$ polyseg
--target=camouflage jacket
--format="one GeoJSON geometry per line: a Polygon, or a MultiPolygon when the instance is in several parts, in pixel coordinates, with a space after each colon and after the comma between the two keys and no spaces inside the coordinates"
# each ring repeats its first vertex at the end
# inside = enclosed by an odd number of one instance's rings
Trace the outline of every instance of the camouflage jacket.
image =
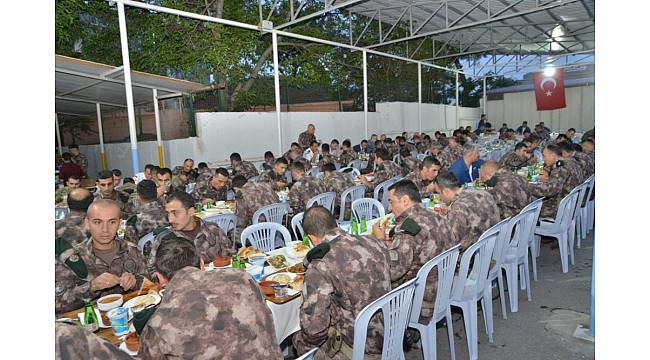
{"type": "Polygon", "coordinates": [[[499,161],[498,164],[500,168],[504,168],[512,170],[518,169],[524,167],[528,165],[528,159],[523,159],[516,154],[514,150],[507,152],[499,161]]]}
{"type": "Polygon", "coordinates": [[[177,236],[188,240],[195,244],[197,255],[203,258],[206,264],[219,256],[231,256],[234,252],[234,245],[232,241],[217,224],[209,223],[195,216],[194,220],[199,228],[194,238],[189,238],[187,232],[179,231],[169,228],[157,234],[151,247],[151,251],[147,259],[147,269],[149,274],[154,274],[155,270],[155,265],[157,250],[161,243],[171,231],[177,236]]]}
{"type": "Polygon", "coordinates": [[[280,203],[280,199],[269,183],[265,182],[256,182],[248,181],[242,188],[242,197],[236,200],[237,227],[243,229],[252,224],[252,215],[261,207],[273,204],[280,203]]]}
{"type": "Polygon", "coordinates": [[[410,173],[415,171],[419,171],[419,161],[415,160],[411,157],[407,157],[407,158],[402,159],[403,175],[406,175],[410,173]]]}
{"type": "Polygon", "coordinates": [[[135,275],[137,280],[136,289],[141,285],[143,279],[146,275],[146,269],[145,262],[137,246],[123,240],[115,239],[118,249],[115,257],[109,265],[95,255],[91,238],[75,246],[73,251],[64,253],[58,260],[55,269],[55,310],[57,314],[73,310],[84,306],[83,298],[94,299],[109,294],[122,293],[122,289],[119,285],[95,292],[90,289],[90,282],[100,275],[105,272],[120,276],[126,272],[135,275]],[[78,258],[83,261],[87,269],[87,274],[86,278],[81,278],[64,263],[68,259],[75,262],[78,258]]]}
{"type": "Polygon", "coordinates": [[[415,144],[415,148],[417,151],[417,152],[421,154],[427,152],[425,151],[429,149],[430,144],[428,144],[424,142],[420,142],[415,144]]]}
{"type": "Polygon", "coordinates": [[[430,197],[432,193],[426,190],[427,186],[431,184],[431,181],[421,179],[420,174],[420,170],[416,170],[411,172],[404,177],[404,180],[409,180],[413,182],[419,190],[422,198],[426,198],[430,197]]]}
{"type": "Polygon", "coordinates": [[[319,168],[322,170],[323,165],[329,163],[334,164],[338,163],[338,159],[333,155],[331,154],[323,154],[322,153],[321,158],[318,164],[319,168]]]}
{"type": "Polygon", "coordinates": [[[247,161],[242,161],[240,164],[236,165],[233,169],[233,177],[237,175],[241,175],[245,177],[246,179],[250,179],[252,177],[259,175],[259,173],[255,167],[256,166],[252,163],[247,161]]]}
{"type": "Polygon", "coordinates": [[[582,136],[582,140],[588,140],[586,139],[592,140],[595,144],[595,128],[593,128],[590,130],[585,132],[582,136]]]}
{"type": "Polygon", "coordinates": [[[380,165],[378,165],[377,169],[374,174],[374,178],[371,184],[373,188],[368,190],[373,190],[375,186],[385,181],[397,176],[402,176],[402,168],[398,165],[392,161],[385,161],[380,165]]]}
{"type": "Polygon", "coordinates": [[[208,168],[203,168],[199,170],[198,169],[196,181],[197,184],[201,182],[208,182],[213,175],[214,175],[214,171],[212,169],[208,168]]]}
{"type": "Polygon", "coordinates": [[[494,187],[488,190],[496,202],[500,212],[500,218],[503,219],[517,215],[530,201],[530,191],[527,182],[524,177],[516,175],[506,168],[499,168],[495,175],[496,183],[494,187]]]}
{"type": "Polygon", "coordinates": [[[143,204],[137,209],[138,213],[130,217],[127,221],[125,239],[137,245],[139,239],[161,226],[165,227],[169,225],[167,218],[167,214],[164,207],[157,201],[150,201],[150,202],[143,204]]]}
{"type": "Polygon", "coordinates": [[[483,190],[465,189],[460,189],[449,206],[447,217],[453,232],[456,241],[461,244],[461,252],[477,241],[483,233],[499,221],[499,210],[495,200],[489,192],[483,190]]]}
{"type": "MultiPolygon", "coordinates": [[[[196,181],[196,179],[198,175],[197,171],[193,170],[188,173],[188,181],[196,181]]],[[[176,176],[180,174],[182,172],[184,172],[183,167],[184,166],[176,166],[172,171],[172,176],[176,176]]]]}
{"type": "Polygon", "coordinates": [[[340,197],[341,193],[347,189],[356,185],[351,176],[347,173],[333,172],[330,177],[323,177],[323,182],[326,192],[336,192],[335,206],[340,204],[340,197]]]}
{"type": "MultiPolygon", "coordinates": [[[[366,305],[391,290],[388,252],[375,240],[364,237],[354,237],[337,230],[325,236],[324,241],[329,243],[331,249],[320,259],[314,259],[308,267],[304,280],[303,301],[300,311],[300,331],[293,337],[293,343],[298,353],[302,354],[315,347],[320,347],[316,358],[321,358],[327,352],[332,341],[328,341],[333,332],[330,328],[338,330],[344,342],[351,347],[353,343],[355,318],[366,305]]],[[[368,327],[368,335],[365,351],[370,354],[381,354],[383,339],[383,326],[379,316],[375,314],[368,327]]],[[[346,359],[345,355],[339,352],[332,359],[346,359]]]]}
{"type": "Polygon", "coordinates": [[[94,334],[81,326],[56,322],[55,325],[55,358],[64,360],[83,359],[112,360],[112,359],[123,360],[133,359],[132,357],[108,341],[94,334]]]}
{"type": "Polygon", "coordinates": [[[583,176],[583,170],[580,164],[576,158],[572,157],[562,158],[565,166],[569,171],[570,177],[570,186],[575,187],[581,184],[585,180],[583,176]]]}
{"type": "MultiPolygon", "coordinates": [[[[456,243],[452,230],[445,218],[435,212],[426,209],[419,204],[416,204],[395,219],[397,225],[394,229],[392,239],[393,241],[389,247],[391,280],[394,288],[415,277],[422,266],[427,262],[456,243]],[[419,230],[412,228],[413,222],[419,226],[419,230]],[[405,222],[408,218],[411,221],[405,222]]],[[[428,276],[425,291],[425,301],[434,303],[437,290],[437,281],[438,277],[434,269],[428,276]]],[[[433,304],[427,310],[423,309],[424,318],[431,318],[433,304]]]]}
{"type": "Polygon", "coordinates": [[[305,131],[301,133],[300,132],[298,139],[298,144],[304,149],[308,149],[312,141],[316,140],[316,138],[314,134],[310,134],[305,131]]]}
{"type": "Polygon", "coordinates": [[[262,173],[258,179],[257,183],[269,183],[274,191],[278,191],[283,190],[278,188],[276,183],[277,181],[281,181],[285,183],[286,184],[287,179],[283,176],[280,176],[276,174],[274,170],[270,170],[262,173]]]}
{"type": "Polygon", "coordinates": [[[592,157],[585,153],[576,151],[574,154],[574,158],[580,165],[582,169],[583,173],[583,179],[586,180],[595,173],[595,165],[592,157]]]}
{"type": "Polygon", "coordinates": [[[71,159],[72,163],[79,165],[82,169],[85,175],[88,176],[88,171],[87,173],[88,167],[88,158],[83,154],[79,153],[76,157],[72,157],[71,159]]]}
{"type": "Polygon", "coordinates": [[[185,191],[185,186],[186,188],[187,183],[182,180],[179,175],[174,175],[172,178],[172,186],[173,188],[178,190],[185,191]]]}
{"type": "Polygon", "coordinates": [[[457,160],[462,157],[462,149],[458,148],[452,148],[447,146],[438,154],[437,158],[441,164],[441,168],[447,168],[457,160]]]}
{"type": "Polygon", "coordinates": [[[141,334],[141,344],[139,356],[144,359],[283,359],[276,337],[272,315],[256,283],[245,271],[229,269],[207,272],[187,266],[177,272],[166,287],[164,299],[147,322],[141,334]]]}
{"type": "Polygon", "coordinates": [[[137,191],[137,185],[129,182],[129,183],[124,184],[115,188],[116,191],[119,191],[127,193],[131,195],[135,194],[137,191]]]}
{"type": "Polygon", "coordinates": [[[72,245],[80,244],[88,238],[88,233],[85,227],[84,220],[87,213],[76,211],[70,211],[62,220],[55,222],[55,237],[62,237],[72,245]]]}
{"type": "Polygon", "coordinates": [[[102,199],[108,199],[116,201],[120,209],[122,219],[126,219],[134,213],[133,209],[133,205],[131,201],[131,195],[127,193],[118,191],[114,189],[111,195],[112,196],[104,197],[99,190],[94,196],[95,200],[102,199]]]}
{"type": "Polygon", "coordinates": [[[193,190],[191,195],[195,200],[200,201],[207,198],[212,199],[214,202],[219,201],[226,201],[229,187],[229,184],[220,189],[214,189],[210,183],[212,176],[205,180],[200,181],[202,182],[197,182],[193,190]]]}
{"type": "Polygon", "coordinates": [[[67,186],[65,186],[65,187],[57,189],[55,192],[55,204],[59,204],[65,202],[67,202],[67,197],[71,189],[67,186]]]}
{"type": "Polygon", "coordinates": [[[392,159],[399,151],[399,146],[395,143],[389,143],[391,144],[386,144],[385,147],[392,159]]]}
{"type": "Polygon", "coordinates": [[[344,150],[340,153],[342,154],[339,157],[339,161],[341,165],[341,167],[345,167],[350,164],[354,159],[355,161],[355,155],[354,151],[350,150],[351,151],[344,150]]]}
{"type": "Polygon", "coordinates": [[[571,181],[571,175],[568,168],[562,165],[560,166],[554,165],[546,170],[550,172],[548,181],[538,183],[538,184],[531,185],[531,195],[538,197],[545,197],[541,211],[540,217],[551,218],[555,218],[559,204],[563,197],[567,195],[573,188],[571,181]]]}
{"type": "Polygon", "coordinates": [[[325,187],[319,179],[305,175],[300,179],[295,181],[295,179],[288,196],[288,201],[293,214],[297,214],[305,210],[306,203],[313,197],[326,192],[325,187]]]}

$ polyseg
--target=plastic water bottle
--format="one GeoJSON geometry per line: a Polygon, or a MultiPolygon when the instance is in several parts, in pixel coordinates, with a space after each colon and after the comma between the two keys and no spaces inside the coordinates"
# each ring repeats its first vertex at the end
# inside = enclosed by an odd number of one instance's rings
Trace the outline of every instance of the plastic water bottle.
{"type": "Polygon", "coordinates": [[[352,221],[351,228],[351,234],[354,235],[358,235],[359,233],[358,223],[355,217],[354,216],[352,221]]]}
{"type": "Polygon", "coordinates": [[[363,216],[361,220],[361,224],[360,228],[362,234],[363,233],[367,231],[367,224],[365,216],[363,216]]]}

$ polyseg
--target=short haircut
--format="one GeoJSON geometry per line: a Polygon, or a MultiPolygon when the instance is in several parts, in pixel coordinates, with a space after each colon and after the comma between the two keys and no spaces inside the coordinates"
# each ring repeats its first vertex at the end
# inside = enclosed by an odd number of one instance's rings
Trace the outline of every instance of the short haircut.
{"type": "Polygon", "coordinates": [[[240,188],[244,186],[247,182],[248,181],[244,176],[240,175],[236,175],[232,180],[232,187],[235,188],[240,188]]]}
{"type": "Polygon", "coordinates": [[[186,158],[183,162],[184,165],[184,163],[189,161],[194,162],[194,160],[190,158],[186,158]]]}
{"type": "Polygon", "coordinates": [[[516,150],[514,151],[517,151],[521,149],[522,148],[527,148],[528,146],[525,142],[521,141],[523,142],[520,142],[516,144],[514,149],[516,150]]]}
{"type": "Polygon", "coordinates": [[[291,147],[295,147],[293,146],[297,147],[301,147],[300,146],[297,142],[293,142],[291,145],[291,147]]]}
{"type": "Polygon", "coordinates": [[[122,174],[121,170],[117,169],[113,169],[112,172],[114,176],[118,176],[118,177],[122,175],[122,174]]]}
{"type": "Polygon", "coordinates": [[[227,169],[223,167],[222,167],[215,169],[215,176],[217,175],[221,175],[227,178],[229,177],[229,174],[227,169]]]}
{"type": "Polygon", "coordinates": [[[154,169],[154,165],[152,164],[146,164],[144,168],[145,172],[147,170],[152,170],[154,169]]]}
{"type": "Polygon", "coordinates": [[[208,168],[206,167],[208,167],[207,163],[203,162],[200,162],[198,165],[198,169],[208,168]]]}
{"type": "Polygon", "coordinates": [[[288,165],[288,161],[283,157],[282,157],[275,159],[275,164],[283,164],[288,165]]]}
{"type": "Polygon", "coordinates": [[[137,192],[140,197],[144,200],[155,200],[157,197],[157,187],[153,180],[145,180],[140,181],[137,185],[137,192]]]}
{"type": "Polygon", "coordinates": [[[305,233],[310,235],[314,235],[322,238],[325,235],[332,230],[337,228],[336,220],[329,210],[319,205],[317,206],[313,206],[304,212],[302,225],[305,233]]]}
{"type": "Polygon", "coordinates": [[[157,172],[157,174],[162,175],[168,174],[171,178],[172,174],[172,173],[171,169],[164,167],[166,168],[160,168],[157,172]]]}
{"type": "Polygon", "coordinates": [[[331,144],[339,144],[339,141],[337,139],[333,139],[331,142],[331,144]]]}
{"type": "Polygon", "coordinates": [[[438,175],[435,180],[435,181],[440,189],[451,189],[453,190],[461,187],[461,184],[457,177],[451,172],[447,170],[443,170],[438,173],[438,175]]]}
{"type": "Polygon", "coordinates": [[[375,155],[385,161],[391,160],[391,159],[390,155],[386,149],[382,148],[375,150],[375,155]]]}
{"type": "Polygon", "coordinates": [[[183,191],[177,190],[176,190],[170,194],[167,198],[166,204],[167,203],[168,204],[174,201],[180,201],[184,209],[188,209],[193,208],[195,203],[195,199],[189,194],[183,191]]]}
{"type": "Polygon", "coordinates": [[[233,161],[242,161],[241,155],[239,153],[235,152],[230,155],[230,160],[233,161]]]}
{"type": "Polygon", "coordinates": [[[541,141],[541,137],[537,134],[535,133],[531,133],[528,137],[527,139],[532,143],[532,142],[541,141]]]}
{"type": "Polygon", "coordinates": [[[459,136],[461,133],[461,131],[457,129],[453,131],[452,136],[455,137],[459,136]]]}
{"type": "Polygon", "coordinates": [[[291,171],[305,172],[305,165],[300,161],[296,161],[291,164],[291,171]]]}
{"type": "Polygon", "coordinates": [[[68,179],[81,180],[79,175],[75,174],[71,174],[73,175],[68,176],[68,179]]]}
{"type": "Polygon", "coordinates": [[[72,144],[68,146],[68,149],[79,149],[79,146],[76,144],[72,144]]]}
{"type": "Polygon", "coordinates": [[[321,147],[321,148],[323,152],[329,152],[330,150],[330,148],[329,144],[325,143],[323,143],[321,147]]]}
{"type": "Polygon", "coordinates": [[[556,138],[556,140],[563,139],[567,139],[567,140],[569,139],[567,135],[565,134],[559,134],[556,138]]]}
{"type": "Polygon", "coordinates": [[[523,121],[524,122],[521,124],[526,124],[527,126],[527,121],[523,121]]]}
{"type": "Polygon", "coordinates": [[[351,147],[351,141],[348,139],[347,139],[343,141],[342,145],[346,147],[351,147]]]}
{"type": "Polygon", "coordinates": [[[568,132],[571,131],[575,132],[576,131],[575,128],[570,128],[566,131],[568,132]]]}
{"type": "Polygon", "coordinates": [[[503,127],[507,127],[508,126],[507,123],[503,123],[502,126],[503,127]]]}
{"type": "Polygon", "coordinates": [[[67,195],[67,203],[69,209],[75,211],[86,212],[88,208],[94,201],[94,196],[88,190],[84,189],[74,189],[67,195]],[[79,198],[79,194],[84,193],[86,194],[83,198],[79,198]]]}
{"type": "Polygon", "coordinates": [[[106,170],[99,172],[98,180],[107,179],[112,179],[113,177],[113,173],[110,171],[106,170]]]}
{"type": "Polygon", "coordinates": [[[154,166],[153,169],[153,171],[157,172],[162,168],[159,166],[154,166]]]}
{"type": "Polygon", "coordinates": [[[595,145],[594,141],[590,139],[585,139],[581,141],[581,144],[591,144],[592,146],[595,145]]]}
{"type": "Polygon", "coordinates": [[[275,158],[274,154],[270,151],[266,151],[264,154],[264,158],[275,158]]]}
{"type": "Polygon", "coordinates": [[[562,156],[562,149],[560,146],[553,144],[549,144],[545,146],[545,149],[556,154],[558,156],[562,156]]]}
{"type": "Polygon", "coordinates": [[[582,146],[581,145],[576,143],[572,143],[571,146],[573,147],[574,151],[581,152],[583,152],[582,146]]]}
{"type": "Polygon", "coordinates": [[[402,158],[406,157],[410,157],[411,155],[411,153],[409,149],[405,147],[401,149],[400,150],[400,155],[402,158]]]}
{"type": "Polygon", "coordinates": [[[562,142],[558,144],[557,144],[563,152],[567,152],[572,153],[575,151],[573,148],[572,144],[568,142],[562,142]]]}
{"type": "Polygon", "coordinates": [[[330,163],[327,163],[323,165],[322,170],[325,172],[332,172],[336,171],[336,168],[334,164],[330,163]]]}
{"type": "Polygon", "coordinates": [[[131,183],[135,183],[134,179],[130,177],[125,177],[127,178],[124,178],[122,182],[124,183],[122,184],[131,183]]]}
{"type": "Polygon", "coordinates": [[[313,144],[318,144],[318,141],[317,140],[313,140],[310,142],[310,146],[315,145],[313,144]]]}
{"type": "Polygon", "coordinates": [[[366,143],[367,145],[368,141],[369,140],[364,139],[360,141],[362,142],[360,143],[366,143]]]}
{"type": "Polygon", "coordinates": [[[472,144],[471,144],[468,143],[463,145],[463,155],[467,155],[469,153],[474,151],[478,149],[478,147],[472,144]]]}
{"type": "Polygon", "coordinates": [[[391,185],[388,189],[390,192],[392,189],[397,197],[407,196],[412,202],[419,203],[421,200],[420,192],[416,185],[410,180],[401,180],[391,185]]]}
{"type": "Polygon", "coordinates": [[[421,170],[425,168],[429,168],[434,165],[439,166],[440,168],[441,164],[435,157],[431,156],[426,156],[421,162],[419,165],[419,169],[421,170]]]}
{"type": "Polygon", "coordinates": [[[62,155],[63,160],[70,161],[72,157],[70,153],[68,152],[64,152],[62,155]]]}
{"type": "Polygon", "coordinates": [[[175,237],[161,242],[157,250],[155,262],[155,270],[164,276],[167,280],[171,280],[177,271],[189,266],[194,267],[199,267],[199,258],[194,244],[189,240],[179,237],[175,237]]]}

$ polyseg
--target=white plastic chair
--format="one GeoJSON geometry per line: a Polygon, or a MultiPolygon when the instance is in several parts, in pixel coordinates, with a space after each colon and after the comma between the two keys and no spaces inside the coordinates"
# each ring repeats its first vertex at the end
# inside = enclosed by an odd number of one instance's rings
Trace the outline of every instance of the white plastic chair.
{"type": "Polygon", "coordinates": [[[582,213],[581,210],[581,206],[583,202],[585,197],[589,191],[588,187],[590,182],[588,180],[575,187],[579,190],[579,194],[576,200],[576,204],[574,205],[572,218],[569,235],[569,243],[571,247],[571,257],[573,258],[574,248],[576,241],[576,236],[579,244],[582,236],[581,223],[581,217],[582,213]]]}
{"type": "Polygon", "coordinates": [[[252,224],[256,224],[260,222],[260,216],[264,215],[266,222],[272,222],[280,224],[283,224],[286,216],[288,216],[289,211],[289,207],[288,203],[277,203],[273,204],[267,205],[256,210],[252,217],[252,224]]]}
{"type": "Polygon", "coordinates": [[[188,183],[185,188],[185,192],[188,192],[186,193],[191,194],[193,191],[196,185],[196,183],[192,182],[193,183],[188,183]]]}
{"type": "Polygon", "coordinates": [[[486,299],[484,296],[490,262],[495,243],[499,235],[498,230],[494,226],[485,232],[477,241],[465,250],[460,261],[458,275],[454,277],[450,304],[462,309],[470,360],[478,360],[478,314],[477,303],[480,299],[489,342],[493,343],[493,322],[492,299],[486,299]],[[473,258],[472,270],[468,269],[473,258]]]}
{"type": "Polygon", "coordinates": [[[419,161],[421,161],[426,157],[428,156],[425,154],[418,154],[416,157],[416,159],[419,161]]]}
{"type": "Polygon", "coordinates": [[[352,212],[352,216],[358,220],[356,221],[361,221],[364,216],[367,221],[385,216],[386,212],[384,206],[378,201],[374,199],[368,198],[362,198],[353,201],[351,206],[352,212]]]}
{"type": "Polygon", "coordinates": [[[505,233],[508,232],[507,224],[508,225],[511,218],[506,218],[493,226],[490,230],[498,232],[499,235],[495,241],[494,250],[492,253],[492,260],[495,264],[489,268],[484,297],[487,299],[492,299],[492,286],[495,280],[497,281],[497,285],[499,289],[499,293],[502,313],[502,318],[507,319],[506,301],[504,291],[505,290],[503,278],[501,271],[501,265],[504,255],[503,251],[507,242],[505,233]]]}
{"type": "Polygon", "coordinates": [[[304,234],[304,231],[302,225],[302,221],[304,216],[304,212],[300,212],[292,217],[291,223],[291,227],[294,234],[296,240],[301,240],[304,234]]]}
{"type": "Polygon", "coordinates": [[[585,182],[585,188],[578,202],[577,209],[579,221],[577,220],[576,224],[580,231],[578,232],[577,247],[581,249],[581,240],[587,236],[589,223],[588,204],[592,194],[593,193],[594,175],[591,175],[585,182]]]}
{"type": "Polygon", "coordinates": [[[421,335],[421,343],[425,360],[435,360],[437,357],[437,336],[436,324],[445,318],[448,334],[448,338],[452,360],[455,360],[455,350],[453,326],[453,322],[450,305],[450,295],[456,266],[459,255],[459,250],[460,244],[446,250],[424,264],[419,270],[416,277],[416,286],[410,320],[408,326],[419,331],[421,335]],[[424,298],[427,279],[433,268],[437,268],[437,288],[432,317],[428,323],[424,324],[420,322],[420,316],[422,305],[424,298]]]}
{"type": "Polygon", "coordinates": [[[336,196],[336,192],[327,192],[315,196],[308,200],[305,208],[308,209],[315,204],[320,205],[324,207],[329,210],[333,215],[334,211],[334,201],[336,196]]]}
{"type": "Polygon", "coordinates": [[[578,198],[580,189],[576,187],[560,201],[555,219],[540,219],[539,224],[535,229],[535,235],[553,237],[558,239],[558,244],[563,273],[568,272],[568,256],[567,251],[570,251],[568,241],[573,214],[573,210],[578,198]]]}
{"type": "Polygon", "coordinates": [[[314,348],[301,356],[295,360],[310,360],[314,359],[317,352],[319,348],[314,348]]]}
{"type": "Polygon", "coordinates": [[[394,179],[389,179],[375,186],[373,193],[373,198],[381,202],[385,209],[387,209],[389,204],[388,203],[388,189],[392,184],[396,182],[394,179]],[[380,195],[381,193],[381,197],[380,199],[380,195]]]}
{"type": "Polygon", "coordinates": [[[155,237],[153,232],[151,232],[141,237],[143,238],[140,238],[137,245],[142,255],[145,246],[147,243],[151,243],[154,241],[155,237]]]}
{"type": "MultiPolygon", "coordinates": [[[[595,218],[595,199],[593,194],[593,190],[591,190],[591,195],[590,193],[589,199],[587,203],[588,209],[587,211],[588,215],[588,229],[589,231],[593,230],[594,226],[595,218]]],[[[591,188],[593,189],[595,185],[595,177],[592,183],[591,188]]]]}
{"type": "Polygon", "coordinates": [[[354,326],[354,335],[352,360],[363,360],[364,356],[368,324],[375,313],[381,310],[383,314],[383,322],[384,328],[382,352],[381,359],[396,359],[403,360],[405,357],[403,349],[403,340],[405,331],[409,322],[413,299],[416,283],[416,279],[412,279],[374,301],[362,309],[357,315],[354,326]]]}
{"type": "Polygon", "coordinates": [[[207,222],[213,223],[219,226],[226,235],[227,236],[230,231],[233,231],[232,235],[233,239],[233,246],[235,246],[236,242],[235,236],[237,223],[237,216],[234,214],[217,214],[219,215],[206,216],[203,220],[207,222]]]}
{"type": "Polygon", "coordinates": [[[270,222],[266,222],[262,223],[254,224],[245,228],[241,234],[241,240],[242,246],[246,246],[246,242],[249,241],[252,246],[261,250],[264,252],[268,252],[275,249],[276,239],[276,235],[279,231],[283,239],[282,240],[281,248],[282,247],[291,242],[291,236],[288,230],[283,226],[279,224],[270,222]]]}
{"type": "Polygon", "coordinates": [[[69,208],[65,207],[55,207],[55,221],[62,220],[69,212],[69,208]]]}
{"type": "Polygon", "coordinates": [[[356,159],[352,161],[346,166],[348,167],[352,167],[358,170],[362,169],[361,168],[362,162],[362,160],[358,159],[356,159]]]}
{"type": "Polygon", "coordinates": [[[339,220],[338,218],[339,223],[345,223],[344,217],[345,217],[346,204],[348,203],[347,199],[349,198],[349,202],[351,205],[353,201],[364,198],[366,189],[365,185],[356,185],[351,187],[350,187],[343,191],[340,196],[340,205],[339,220]]]}
{"type": "Polygon", "coordinates": [[[344,167],[338,170],[338,172],[344,173],[348,173],[353,179],[360,175],[360,171],[357,169],[353,167],[344,167]]]}
{"type": "Polygon", "coordinates": [[[308,176],[317,177],[320,173],[320,168],[318,167],[312,167],[307,173],[306,175],[308,176]]]}
{"type": "MultiPolygon", "coordinates": [[[[582,232],[582,237],[585,238],[587,234],[593,227],[593,202],[592,198],[595,181],[595,174],[586,180],[589,182],[587,194],[584,203],[581,204],[581,218],[582,222],[581,226],[582,232]]],[[[579,240],[577,245],[579,249],[581,246],[581,241],[579,240]]]]}
{"type": "Polygon", "coordinates": [[[401,162],[401,157],[399,153],[395,155],[394,154],[392,161],[398,164],[399,164],[400,160],[401,162]]]}
{"type": "Polygon", "coordinates": [[[537,240],[541,239],[534,234],[536,225],[539,219],[539,217],[543,203],[544,197],[535,200],[525,207],[521,212],[529,211],[527,210],[531,209],[535,209],[535,217],[533,220],[533,225],[529,232],[526,236],[528,237],[530,254],[531,254],[532,267],[533,271],[533,277],[534,281],[538,281],[537,272],[537,263],[536,259],[539,257],[540,249],[540,245],[537,240]]]}
{"type": "Polygon", "coordinates": [[[260,175],[255,175],[257,176],[254,176],[248,179],[248,181],[254,182],[258,182],[260,175]]]}

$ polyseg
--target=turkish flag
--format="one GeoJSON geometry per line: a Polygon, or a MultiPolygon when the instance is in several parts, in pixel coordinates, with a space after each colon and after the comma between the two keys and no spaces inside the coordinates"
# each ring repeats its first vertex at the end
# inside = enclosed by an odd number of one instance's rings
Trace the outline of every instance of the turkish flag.
{"type": "Polygon", "coordinates": [[[556,69],[555,73],[551,76],[547,76],[542,72],[533,73],[533,80],[537,107],[537,111],[552,110],[566,107],[566,103],[564,87],[564,74],[563,69],[556,69]]]}

